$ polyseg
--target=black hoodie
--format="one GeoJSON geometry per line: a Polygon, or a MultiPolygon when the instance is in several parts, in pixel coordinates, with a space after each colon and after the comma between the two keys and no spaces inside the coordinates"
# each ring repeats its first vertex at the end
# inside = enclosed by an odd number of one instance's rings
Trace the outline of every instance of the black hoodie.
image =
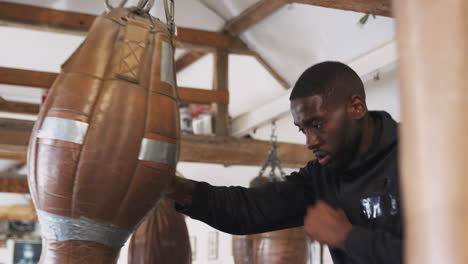
{"type": "Polygon", "coordinates": [[[190,209],[176,205],[177,210],[193,218],[204,222],[217,229],[228,233],[241,235],[266,232],[281,229],[302,226],[307,208],[318,200],[322,200],[334,207],[343,209],[353,226],[345,243],[344,249],[329,249],[335,264],[393,264],[402,263],[402,242],[403,232],[401,211],[398,162],[398,125],[387,112],[370,112],[376,125],[372,144],[368,152],[362,159],[354,161],[349,168],[334,176],[328,169],[322,166],[315,160],[311,161],[302,169],[287,176],[285,182],[274,182],[255,188],[233,187],[215,187],[203,182],[197,182],[190,209]]]}

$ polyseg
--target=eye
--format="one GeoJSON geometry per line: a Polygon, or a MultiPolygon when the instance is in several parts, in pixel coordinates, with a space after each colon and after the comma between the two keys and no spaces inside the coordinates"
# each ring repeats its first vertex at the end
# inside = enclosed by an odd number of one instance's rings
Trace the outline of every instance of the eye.
{"type": "Polygon", "coordinates": [[[321,130],[323,127],[323,123],[321,122],[316,122],[318,123],[314,123],[312,126],[313,128],[317,130],[321,130]]]}

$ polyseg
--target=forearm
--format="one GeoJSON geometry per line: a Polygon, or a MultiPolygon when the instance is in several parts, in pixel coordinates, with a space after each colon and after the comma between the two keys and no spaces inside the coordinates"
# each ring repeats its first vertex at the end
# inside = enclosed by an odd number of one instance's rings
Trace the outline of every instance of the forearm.
{"type": "Polygon", "coordinates": [[[292,192],[288,184],[280,184],[281,187],[272,184],[261,189],[251,189],[240,187],[228,187],[212,186],[203,182],[196,182],[176,181],[173,187],[178,188],[183,187],[185,191],[171,190],[171,198],[177,202],[176,207],[178,211],[187,215],[194,219],[200,220],[221,231],[233,234],[245,234],[265,232],[275,229],[279,229],[302,225],[303,216],[305,209],[301,192],[296,191],[292,192]]]}

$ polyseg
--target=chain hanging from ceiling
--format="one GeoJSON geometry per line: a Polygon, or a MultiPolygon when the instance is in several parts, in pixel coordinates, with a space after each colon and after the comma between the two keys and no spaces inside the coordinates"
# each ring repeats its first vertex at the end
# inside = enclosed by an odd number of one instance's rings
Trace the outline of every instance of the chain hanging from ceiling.
{"type": "Polygon", "coordinates": [[[258,177],[264,176],[267,169],[270,168],[269,172],[268,177],[270,177],[272,181],[282,181],[286,175],[281,166],[281,163],[278,157],[277,152],[277,148],[276,121],[273,121],[271,127],[271,137],[270,135],[271,147],[268,156],[259,173],[258,177]]]}
{"type": "MultiPolygon", "coordinates": [[[[164,4],[164,9],[169,30],[172,36],[177,35],[174,20],[174,0],[163,0],[164,4]]],[[[133,9],[135,12],[140,13],[149,13],[155,2],[155,0],[139,0],[137,4],[133,9]]],[[[117,8],[110,3],[110,0],[105,0],[105,4],[108,10],[111,10],[115,8],[117,8]]],[[[119,8],[123,8],[129,0],[122,0],[118,5],[119,8]]]]}

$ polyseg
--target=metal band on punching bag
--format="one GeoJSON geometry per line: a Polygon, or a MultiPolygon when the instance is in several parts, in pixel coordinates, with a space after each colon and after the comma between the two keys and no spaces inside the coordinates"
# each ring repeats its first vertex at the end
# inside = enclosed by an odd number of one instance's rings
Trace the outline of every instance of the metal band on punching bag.
{"type": "Polygon", "coordinates": [[[85,263],[101,264],[116,263],[120,248],[143,219],[157,204],[175,172],[179,146],[179,127],[176,84],[174,74],[173,50],[170,27],[147,13],[153,2],[141,1],[141,6],[129,8],[113,8],[107,13],[97,18],[89,32],[85,41],[63,66],[62,71],[54,83],[37,119],[31,139],[28,153],[29,171],[28,179],[30,191],[34,201],[43,230],[43,251],[40,263],[54,264],[85,263]]]}

